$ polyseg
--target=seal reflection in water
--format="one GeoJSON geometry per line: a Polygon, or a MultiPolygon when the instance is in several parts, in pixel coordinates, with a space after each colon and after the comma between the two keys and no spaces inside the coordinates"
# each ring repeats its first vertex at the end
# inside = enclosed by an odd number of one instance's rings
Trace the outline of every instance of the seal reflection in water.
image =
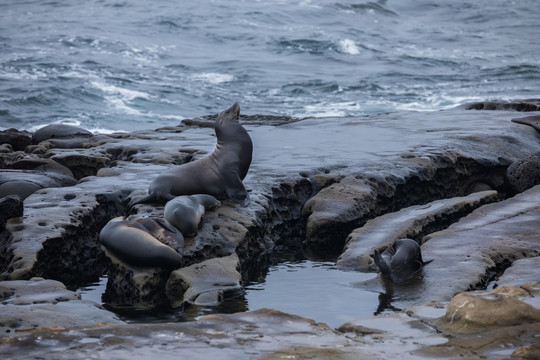
{"type": "Polygon", "coordinates": [[[244,206],[249,205],[250,197],[242,182],[248,172],[252,159],[253,144],[249,134],[238,121],[240,110],[240,105],[236,103],[228,109],[220,113],[215,123],[215,128],[217,143],[215,150],[207,157],[170,168],[153,180],[149,188],[149,195],[131,204],[129,208],[137,204],[156,202],[163,203],[171,200],[175,197],[181,195],[208,194],[220,199],[229,198],[244,206]]]}
{"type": "Polygon", "coordinates": [[[389,278],[393,283],[398,284],[404,283],[412,278],[422,270],[423,266],[427,265],[434,260],[429,260],[425,262],[422,259],[420,245],[415,241],[411,239],[398,239],[382,253],[375,251],[374,256],[374,261],[379,268],[382,274],[389,278]]]}

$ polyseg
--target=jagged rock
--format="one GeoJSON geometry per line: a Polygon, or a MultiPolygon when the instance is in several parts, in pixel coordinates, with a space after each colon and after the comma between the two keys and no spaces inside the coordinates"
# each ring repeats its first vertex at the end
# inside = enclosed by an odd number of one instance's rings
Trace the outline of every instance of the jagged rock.
{"type": "Polygon", "coordinates": [[[488,191],[474,193],[468,196],[439,200],[423,205],[417,205],[405,208],[400,211],[386,214],[367,221],[365,225],[354,230],[347,238],[344,250],[337,260],[337,266],[341,268],[360,271],[376,271],[372,256],[375,250],[381,252],[392,243],[398,239],[405,238],[421,239],[424,235],[437,230],[441,230],[461,217],[469,213],[476,208],[486,203],[498,200],[497,191],[488,191]]]}
{"type": "Polygon", "coordinates": [[[540,184],[540,156],[536,155],[530,155],[511,164],[508,168],[506,174],[507,181],[514,192],[519,193],[524,191],[536,185],[540,184]]]}
{"type": "MultiPolygon", "coordinates": [[[[507,166],[528,154],[539,153],[538,135],[535,130],[511,122],[504,112],[469,112],[454,110],[428,114],[408,112],[342,119],[309,119],[274,127],[255,125],[247,127],[255,143],[254,161],[245,182],[253,202],[248,208],[240,208],[226,202],[218,210],[208,213],[196,238],[184,245],[184,260],[189,264],[196,264],[209,259],[237,254],[242,271],[276,244],[305,238],[307,222],[309,230],[308,250],[313,245],[342,244],[349,232],[372,217],[438,199],[465,195],[474,183],[481,182],[500,192],[504,199],[504,180],[507,166]],[[312,220],[327,214],[327,222],[318,227],[312,220]],[[299,210],[309,200],[304,212],[299,210]]],[[[86,156],[102,156],[110,161],[96,173],[103,176],[87,176],[74,187],[41,190],[26,199],[24,218],[9,220],[5,231],[0,234],[0,266],[2,278],[25,279],[38,275],[70,282],[81,276],[104,274],[106,260],[96,240],[98,231],[113,216],[124,215],[124,206],[130,193],[145,192],[154,177],[172,164],[200,157],[212,151],[215,143],[210,128],[183,128],[182,132],[151,131],[112,135],[110,140],[94,146],[71,151],[86,156]]],[[[323,347],[342,350],[331,355],[353,358],[369,353],[374,358],[382,353],[407,357],[427,343],[414,344],[414,335],[401,343],[399,331],[352,338],[326,329],[309,337],[306,322],[275,314],[261,317],[249,313],[236,316],[219,316],[190,324],[128,325],[117,327],[88,327],[59,332],[44,329],[32,334],[18,332],[17,337],[0,338],[0,352],[9,357],[12,353],[53,358],[65,353],[74,358],[87,358],[89,353],[98,356],[123,346],[153,355],[159,349],[165,356],[191,355],[195,352],[215,350],[230,358],[266,356],[310,356],[323,347]],[[295,340],[284,336],[290,326],[300,334],[295,340]],[[163,336],[170,336],[172,341],[164,343],[163,336]],[[55,343],[40,341],[44,336],[55,343]],[[270,337],[277,345],[267,345],[270,337]],[[179,339],[179,333],[188,334],[179,339]]],[[[447,232],[435,234],[423,247],[424,257],[436,259],[424,270],[424,278],[415,284],[388,289],[387,295],[397,308],[434,300],[447,301],[456,293],[485,282],[491,272],[517,258],[537,256],[538,244],[534,237],[538,226],[537,193],[528,192],[523,196],[501,202],[498,207],[485,206],[447,232]]],[[[56,148],[61,143],[54,140],[36,149],[36,157],[57,155],[69,151],[56,148]]],[[[539,328],[533,324],[522,328],[522,337],[511,346],[526,346],[536,339],[529,333],[539,328]]],[[[155,285],[141,289],[168,301],[165,295],[155,291],[165,286],[158,283],[169,276],[160,274],[155,285]]],[[[139,209],[139,215],[163,216],[163,207],[147,206],[139,209]]],[[[128,278],[127,286],[152,283],[153,274],[144,274],[149,280],[128,278]]],[[[473,339],[471,345],[457,355],[485,354],[475,350],[473,339]]],[[[24,153],[8,153],[10,162],[24,153]]]]}
{"type": "Polygon", "coordinates": [[[5,238],[0,243],[0,278],[13,280],[26,279],[36,276],[40,276],[64,281],[68,283],[84,281],[102,274],[105,269],[105,260],[96,236],[109,219],[123,210],[122,203],[129,193],[129,189],[122,190],[123,185],[117,184],[110,180],[101,182],[101,178],[97,178],[93,181],[80,184],[71,187],[43,189],[27,198],[24,204],[24,216],[16,221],[9,221],[6,225],[5,238]]]}
{"type": "Polygon", "coordinates": [[[452,151],[446,151],[438,156],[428,157],[419,157],[409,154],[405,156],[399,170],[382,175],[372,176],[365,174],[348,177],[323,189],[306,202],[302,214],[307,220],[306,233],[307,241],[312,245],[332,244],[338,247],[343,247],[346,238],[352,230],[361,226],[368,220],[382,214],[417,204],[424,204],[435,199],[466,195],[469,191],[470,186],[480,181],[500,188],[503,184],[505,167],[500,164],[501,157],[487,159],[483,158],[478,162],[463,154],[463,149],[452,151]]]}
{"type": "Polygon", "coordinates": [[[0,319],[0,331],[2,335],[8,334],[13,332],[45,327],[60,329],[75,326],[92,325],[99,323],[119,324],[123,323],[113,314],[105,310],[99,305],[89,301],[82,301],[78,293],[67,290],[64,284],[57,281],[38,278],[33,278],[29,280],[7,281],[0,281],[0,311],[2,315],[0,319]]]}
{"type": "Polygon", "coordinates": [[[32,144],[38,144],[43,141],[51,139],[61,139],[84,138],[88,138],[94,135],[90,132],[81,128],[74,126],[62,124],[51,124],[41,128],[34,133],[31,140],[32,144]]]}
{"type": "Polygon", "coordinates": [[[465,293],[461,293],[452,298],[447,310],[442,327],[447,331],[458,332],[473,332],[485,329],[491,327],[511,326],[535,323],[540,323],[540,309],[537,309],[517,298],[516,294],[521,295],[528,294],[522,289],[519,290],[509,289],[502,291],[498,288],[499,292],[479,291],[474,291],[465,293]]]}
{"type": "Polygon", "coordinates": [[[103,247],[105,254],[109,260],[108,273],[108,279],[106,291],[103,297],[108,304],[114,308],[123,308],[131,310],[150,310],[167,304],[167,298],[165,294],[165,284],[172,270],[159,267],[141,267],[128,264],[103,247]]]}
{"type": "Polygon", "coordinates": [[[215,305],[227,298],[240,296],[243,292],[240,282],[243,276],[238,272],[239,264],[239,258],[235,253],[229,256],[221,258],[215,258],[184,268],[173,271],[166,284],[166,293],[173,307],[178,307],[182,305],[186,302],[198,305],[215,305]]]}

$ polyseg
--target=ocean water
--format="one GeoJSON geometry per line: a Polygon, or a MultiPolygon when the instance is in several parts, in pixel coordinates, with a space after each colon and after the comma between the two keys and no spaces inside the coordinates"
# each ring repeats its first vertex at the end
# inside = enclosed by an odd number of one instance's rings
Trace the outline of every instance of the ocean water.
{"type": "Polygon", "coordinates": [[[1,0],[0,5],[0,129],[12,127],[34,130],[48,123],[75,124],[96,132],[145,129],[178,124],[182,119],[217,113],[237,101],[245,114],[270,114],[296,116],[348,116],[407,110],[429,111],[449,108],[468,101],[491,100],[513,100],[540,96],[540,3],[536,0],[476,0],[374,0],[202,0],[135,0],[125,1],[103,0],[1,0]]]}

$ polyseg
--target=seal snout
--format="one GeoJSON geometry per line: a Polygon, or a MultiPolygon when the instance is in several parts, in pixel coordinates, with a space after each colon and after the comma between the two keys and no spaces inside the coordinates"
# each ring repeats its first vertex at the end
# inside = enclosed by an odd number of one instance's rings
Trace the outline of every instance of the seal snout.
{"type": "Polygon", "coordinates": [[[235,102],[230,108],[226,110],[227,114],[227,117],[231,120],[238,120],[240,113],[240,107],[239,103],[235,102]]]}
{"type": "Polygon", "coordinates": [[[217,124],[221,125],[226,124],[232,121],[233,122],[237,121],[239,117],[240,111],[240,107],[239,103],[236,102],[229,108],[225,110],[220,113],[217,120],[217,124]]]}

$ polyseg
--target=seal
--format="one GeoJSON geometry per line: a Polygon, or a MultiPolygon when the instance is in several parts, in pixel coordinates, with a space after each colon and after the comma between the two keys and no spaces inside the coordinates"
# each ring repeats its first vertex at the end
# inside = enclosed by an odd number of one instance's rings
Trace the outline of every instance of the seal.
{"type": "Polygon", "coordinates": [[[187,195],[179,196],[167,202],[164,211],[164,217],[169,223],[173,225],[186,237],[194,237],[197,233],[198,226],[206,210],[212,209],[220,205],[220,202],[213,196],[205,194],[198,194],[194,195],[187,195]]]}
{"type": "Polygon", "coordinates": [[[160,242],[170,247],[181,255],[184,247],[184,238],[182,233],[177,228],[173,226],[164,219],[153,217],[139,217],[135,215],[127,218],[126,220],[135,222],[143,226],[147,232],[160,242]]]}
{"type": "Polygon", "coordinates": [[[423,267],[434,260],[429,260],[425,262],[422,259],[420,245],[414,240],[404,238],[406,239],[398,239],[381,254],[376,250],[374,254],[374,261],[381,271],[381,273],[388,277],[393,283],[398,284],[404,283],[409,280],[421,271],[423,267]]]}
{"type": "Polygon", "coordinates": [[[161,243],[149,233],[143,225],[136,222],[124,220],[121,216],[109,221],[101,231],[99,235],[99,239],[102,244],[116,256],[130,265],[146,267],[159,267],[171,269],[182,267],[182,256],[170,247],[161,243]]]}
{"type": "Polygon", "coordinates": [[[156,177],[149,186],[149,195],[135,202],[128,207],[128,211],[137,204],[154,202],[161,203],[167,202],[180,195],[209,194],[218,199],[224,199],[229,198],[245,207],[250,203],[250,197],[242,182],[248,172],[252,159],[253,146],[251,138],[245,129],[238,121],[240,110],[240,105],[236,103],[220,113],[215,122],[215,131],[217,139],[217,144],[215,149],[209,156],[184,164],[172,167],[156,177]]]}

